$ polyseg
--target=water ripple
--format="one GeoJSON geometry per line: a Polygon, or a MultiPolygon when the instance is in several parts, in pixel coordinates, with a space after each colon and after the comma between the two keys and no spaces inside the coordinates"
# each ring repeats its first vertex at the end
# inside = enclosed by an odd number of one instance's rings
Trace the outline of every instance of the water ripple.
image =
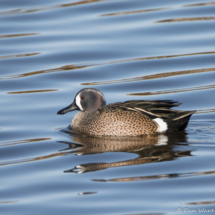
{"type": "Polygon", "coordinates": [[[104,182],[125,182],[142,181],[151,180],[164,179],[188,177],[195,177],[207,175],[214,175],[215,173],[215,171],[208,171],[204,172],[195,172],[185,173],[177,174],[179,173],[165,174],[160,175],[144,176],[137,177],[119,178],[105,180],[103,179],[94,179],[91,181],[104,182]]]}
{"type": "MultiPolygon", "coordinates": [[[[128,83],[138,81],[149,80],[163,78],[171,77],[176,76],[183,75],[187,75],[199,73],[211,72],[215,71],[215,68],[207,68],[203,69],[199,69],[191,70],[179,71],[173,72],[161,73],[150,75],[138,77],[133,78],[123,79],[99,82],[83,83],[81,84],[84,85],[104,85],[111,84],[128,83]]],[[[129,95],[131,95],[130,93],[129,95]]]]}
{"type": "Polygon", "coordinates": [[[15,79],[19,78],[23,78],[31,76],[44,74],[48,73],[64,71],[69,70],[75,70],[85,68],[89,66],[88,64],[88,66],[84,65],[86,66],[72,65],[68,65],[64,66],[52,69],[36,71],[32,72],[24,73],[13,75],[4,76],[0,77],[0,80],[15,79]]]}
{"type": "Polygon", "coordinates": [[[38,90],[24,91],[9,92],[6,94],[22,94],[37,93],[50,92],[57,91],[57,89],[48,89],[44,90],[38,90]]]}
{"type": "Polygon", "coordinates": [[[13,141],[0,142],[0,147],[5,146],[9,146],[23,144],[33,142],[37,142],[51,140],[51,138],[34,138],[30,139],[26,139],[13,141]]]}
{"type": "Polygon", "coordinates": [[[100,15],[103,16],[110,16],[125,15],[130,14],[141,13],[150,12],[164,10],[169,9],[167,8],[154,8],[156,9],[151,9],[141,10],[131,11],[119,12],[106,14],[100,15]]]}
{"type": "Polygon", "coordinates": [[[18,37],[29,36],[38,35],[38,33],[27,33],[23,34],[14,34],[4,35],[0,35],[0,39],[5,38],[18,37]]]}
{"type": "Polygon", "coordinates": [[[52,9],[68,7],[75,6],[79,5],[92,3],[105,1],[107,0],[85,0],[81,1],[78,1],[73,3],[63,4],[53,5],[35,8],[22,9],[21,7],[21,9],[17,9],[13,10],[5,11],[0,12],[0,16],[3,15],[12,15],[16,14],[31,13],[38,12],[46,10],[50,10],[52,9]]]}
{"type": "Polygon", "coordinates": [[[204,90],[214,89],[215,88],[215,84],[211,85],[209,85],[194,87],[183,88],[177,89],[166,90],[160,91],[151,92],[139,93],[133,93],[127,95],[136,96],[146,96],[155,95],[166,94],[177,93],[181,93],[193,91],[204,90]]]}
{"type": "Polygon", "coordinates": [[[211,16],[213,17],[194,17],[184,18],[180,18],[168,19],[156,21],[155,23],[170,22],[177,22],[192,21],[204,21],[211,20],[215,20],[215,16],[211,16]]]}
{"type": "Polygon", "coordinates": [[[4,56],[0,56],[0,59],[6,59],[17,58],[26,57],[38,55],[41,53],[29,53],[27,54],[22,54],[12,55],[4,56]]]}
{"type": "Polygon", "coordinates": [[[55,153],[47,155],[35,157],[23,159],[14,160],[10,161],[2,162],[1,161],[0,166],[12,165],[17,164],[26,163],[34,161],[38,161],[47,159],[60,156],[68,154],[69,153],[63,152],[57,152],[59,153],[55,153]]]}
{"type": "Polygon", "coordinates": [[[203,3],[192,4],[186,5],[183,7],[190,7],[201,6],[214,5],[215,3],[215,2],[205,2],[203,3]]]}

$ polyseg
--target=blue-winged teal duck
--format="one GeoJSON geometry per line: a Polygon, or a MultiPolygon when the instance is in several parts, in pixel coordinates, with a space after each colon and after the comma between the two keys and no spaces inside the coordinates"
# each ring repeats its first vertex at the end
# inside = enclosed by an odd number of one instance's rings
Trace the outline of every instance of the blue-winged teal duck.
{"type": "Polygon", "coordinates": [[[70,111],[79,110],[82,112],[77,113],[72,120],[71,125],[72,131],[91,136],[128,136],[151,135],[158,133],[181,131],[185,129],[191,116],[196,111],[185,111],[171,110],[170,108],[180,105],[180,104],[170,100],[133,100],[122,103],[119,102],[106,105],[106,101],[104,95],[99,90],[92,88],[85,88],[77,93],[72,104],[56,113],[59,114],[64,114],[70,111]]]}

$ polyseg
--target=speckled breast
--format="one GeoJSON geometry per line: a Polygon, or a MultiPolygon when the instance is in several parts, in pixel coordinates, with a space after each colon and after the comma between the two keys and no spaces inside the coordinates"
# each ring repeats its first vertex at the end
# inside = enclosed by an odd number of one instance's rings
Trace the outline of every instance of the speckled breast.
{"type": "Polygon", "coordinates": [[[84,112],[80,112],[75,115],[71,123],[71,128],[76,132],[92,136],[137,136],[142,135],[155,134],[157,130],[157,124],[154,122],[147,116],[138,111],[134,111],[124,110],[119,107],[109,108],[111,107],[106,106],[93,113],[84,112]]]}

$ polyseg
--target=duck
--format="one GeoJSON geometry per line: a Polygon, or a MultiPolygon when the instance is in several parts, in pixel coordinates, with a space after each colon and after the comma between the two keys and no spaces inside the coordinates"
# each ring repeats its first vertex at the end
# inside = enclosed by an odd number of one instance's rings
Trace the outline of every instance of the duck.
{"type": "Polygon", "coordinates": [[[106,105],[106,100],[104,94],[100,91],[94,88],[84,88],[77,93],[74,99],[73,103],[57,112],[57,114],[63,115],[68,112],[76,110],[80,110],[73,118],[69,127],[76,133],[88,136],[134,136],[155,135],[161,133],[182,131],[186,129],[191,115],[195,113],[195,111],[185,111],[173,110],[170,108],[178,106],[182,104],[172,100],[131,100],[123,102],[117,102],[106,105]]]}

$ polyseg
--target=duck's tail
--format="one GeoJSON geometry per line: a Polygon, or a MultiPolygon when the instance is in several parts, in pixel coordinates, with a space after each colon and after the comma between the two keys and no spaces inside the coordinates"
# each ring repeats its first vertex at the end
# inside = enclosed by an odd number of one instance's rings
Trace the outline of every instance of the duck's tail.
{"type": "Polygon", "coordinates": [[[197,111],[177,111],[176,117],[172,119],[165,119],[166,122],[168,127],[167,131],[170,132],[181,131],[185,130],[188,124],[190,118],[192,114],[193,114],[197,111]]]}

